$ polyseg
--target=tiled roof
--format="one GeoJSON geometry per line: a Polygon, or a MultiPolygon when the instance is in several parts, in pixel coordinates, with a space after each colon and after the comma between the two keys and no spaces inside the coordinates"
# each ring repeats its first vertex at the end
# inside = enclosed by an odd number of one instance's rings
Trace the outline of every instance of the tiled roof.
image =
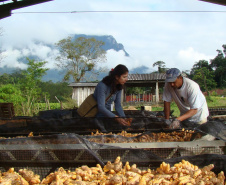
{"type": "MultiPolygon", "coordinates": [[[[165,73],[154,73],[150,74],[129,74],[128,76],[128,80],[126,84],[131,85],[131,83],[143,83],[141,84],[146,83],[153,83],[151,82],[155,83],[156,81],[165,82],[165,73]],[[143,82],[140,82],[141,81],[143,82]]],[[[81,82],[75,83],[76,82],[69,84],[69,86],[76,87],[95,87],[97,84],[97,82],[94,83],[90,82],[81,82]]]]}
{"type": "Polygon", "coordinates": [[[129,74],[128,77],[128,81],[154,81],[161,80],[165,80],[165,75],[166,77],[165,73],[154,73],[150,74],[129,74]]]}

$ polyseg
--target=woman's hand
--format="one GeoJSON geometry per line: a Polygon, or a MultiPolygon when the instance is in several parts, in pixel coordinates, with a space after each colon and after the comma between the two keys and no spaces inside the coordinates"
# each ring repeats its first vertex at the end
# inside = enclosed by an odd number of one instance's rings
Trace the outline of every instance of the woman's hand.
{"type": "Polygon", "coordinates": [[[132,120],[132,118],[125,118],[125,119],[128,124],[128,126],[131,126],[132,120]]]}
{"type": "Polygon", "coordinates": [[[130,126],[130,122],[129,124],[124,118],[117,117],[115,118],[118,123],[124,126],[130,126]]]}

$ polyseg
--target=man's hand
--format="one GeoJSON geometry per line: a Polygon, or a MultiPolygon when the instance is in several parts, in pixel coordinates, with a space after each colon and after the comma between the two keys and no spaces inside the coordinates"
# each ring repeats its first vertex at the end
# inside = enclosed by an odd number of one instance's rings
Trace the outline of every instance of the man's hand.
{"type": "Polygon", "coordinates": [[[180,128],[180,120],[176,119],[174,119],[170,125],[170,127],[168,128],[172,129],[176,129],[180,128]]]}
{"type": "Polygon", "coordinates": [[[173,122],[169,119],[165,119],[164,122],[164,123],[168,128],[171,124],[173,122]]]}

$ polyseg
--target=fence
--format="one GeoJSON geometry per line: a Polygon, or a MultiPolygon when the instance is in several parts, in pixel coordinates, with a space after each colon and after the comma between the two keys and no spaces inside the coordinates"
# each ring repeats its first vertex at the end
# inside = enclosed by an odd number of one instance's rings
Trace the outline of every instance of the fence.
{"type": "MultiPolygon", "coordinates": [[[[156,95],[148,94],[141,94],[135,95],[137,94],[133,94],[129,95],[126,95],[125,103],[126,102],[156,102],[156,95]]],[[[159,96],[160,101],[162,101],[162,95],[159,96]]]]}

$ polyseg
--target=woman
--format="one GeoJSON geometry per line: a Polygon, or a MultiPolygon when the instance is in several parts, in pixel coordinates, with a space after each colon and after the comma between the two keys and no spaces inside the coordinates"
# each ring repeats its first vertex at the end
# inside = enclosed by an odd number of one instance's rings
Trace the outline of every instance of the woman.
{"type": "Polygon", "coordinates": [[[120,64],[110,71],[108,76],[104,77],[101,82],[98,83],[96,87],[93,95],[97,102],[98,106],[98,112],[96,116],[97,117],[109,117],[113,118],[115,117],[117,122],[124,126],[128,126],[128,122],[124,119],[125,115],[122,107],[121,104],[122,89],[124,84],[125,84],[128,79],[128,72],[129,72],[127,67],[121,64],[120,64]],[[115,107],[115,109],[117,114],[114,114],[111,110],[111,105],[114,101],[115,107]]]}

